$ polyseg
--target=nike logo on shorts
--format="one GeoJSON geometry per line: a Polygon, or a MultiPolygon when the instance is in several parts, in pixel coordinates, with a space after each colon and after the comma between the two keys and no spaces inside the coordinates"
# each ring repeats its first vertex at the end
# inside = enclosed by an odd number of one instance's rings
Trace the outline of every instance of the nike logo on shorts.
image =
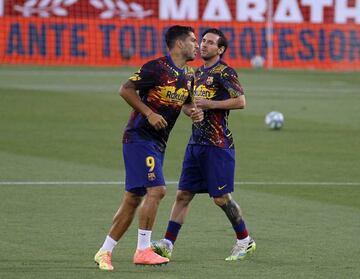
{"type": "Polygon", "coordinates": [[[227,185],[227,184],[222,185],[224,186],[218,186],[218,190],[220,190],[224,189],[227,185]]]}

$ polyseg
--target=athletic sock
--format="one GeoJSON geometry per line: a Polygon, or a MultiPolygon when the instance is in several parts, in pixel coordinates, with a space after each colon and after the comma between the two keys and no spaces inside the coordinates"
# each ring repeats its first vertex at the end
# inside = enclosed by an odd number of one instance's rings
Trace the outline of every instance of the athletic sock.
{"type": "Polygon", "coordinates": [[[237,239],[240,240],[247,238],[249,236],[248,232],[246,228],[245,222],[242,219],[239,224],[235,226],[233,226],[233,228],[236,234],[237,239]]]}
{"type": "Polygon", "coordinates": [[[250,238],[250,236],[245,237],[247,238],[241,239],[237,239],[237,243],[246,244],[249,242],[250,238]]]}
{"type": "Polygon", "coordinates": [[[150,247],[151,237],[152,231],[146,230],[138,229],[138,239],[137,248],[138,250],[142,250],[146,249],[150,247]]]}
{"type": "Polygon", "coordinates": [[[101,248],[100,247],[100,251],[108,251],[112,252],[114,248],[117,244],[117,243],[118,242],[113,239],[108,235],[107,236],[101,248]]]}
{"type": "Polygon", "coordinates": [[[172,244],[174,244],[177,238],[177,237],[182,225],[178,223],[173,221],[169,221],[166,233],[165,234],[165,239],[166,239],[172,242],[172,244]]]}

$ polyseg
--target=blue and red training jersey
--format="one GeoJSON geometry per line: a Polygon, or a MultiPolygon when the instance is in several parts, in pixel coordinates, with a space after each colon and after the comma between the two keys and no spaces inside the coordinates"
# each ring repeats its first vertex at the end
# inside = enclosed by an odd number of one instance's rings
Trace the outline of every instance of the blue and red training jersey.
{"type": "Polygon", "coordinates": [[[123,136],[123,143],[137,142],[145,140],[153,141],[161,151],[165,150],[167,141],[170,133],[181,111],[183,104],[191,102],[191,94],[193,83],[194,72],[192,68],[187,65],[183,70],[176,67],[170,56],[166,56],[148,62],[141,67],[129,80],[134,83],[137,90],[142,101],[156,113],[160,114],[167,121],[168,125],[166,128],[156,131],[149,123],[144,115],[134,110],[131,114],[123,136]]]}
{"type": "MultiPolygon", "coordinates": [[[[205,99],[219,101],[238,97],[245,94],[239,80],[236,71],[224,62],[220,60],[209,68],[201,67],[195,71],[194,88],[194,97],[207,98],[205,99]]],[[[204,120],[198,123],[194,123],[192,127],[192,135],[188,144],[212,145],[222,148],[234,148],[232,134],[228,127],[228,122],[229,110],[213,109],[215,110],[204,110],[204,120]]]]}

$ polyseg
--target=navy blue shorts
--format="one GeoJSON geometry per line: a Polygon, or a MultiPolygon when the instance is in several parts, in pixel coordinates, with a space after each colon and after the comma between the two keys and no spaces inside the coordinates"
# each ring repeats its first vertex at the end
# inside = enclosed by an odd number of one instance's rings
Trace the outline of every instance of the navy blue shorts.
{"type": "Polygon", "coordinates": [[[188,145],[185,153],[181,175],[178,189],[195,193],[209,193],[209,197],[218,197],[234,191],[235,152],[235,149],[224,149],[213,146],[201,145],[188,145]]]}
{"type": "Polygon", "coordinates": [[[125,184],[125,190],[141,196],[146,195],[146,187],[164,186],[165,182],[163,174],[163,170],[164,152],[160,152],[156,147],[155,143],[148,141],[142,141],[144,142],[126,143],[123,144],[123,155],[126,173],[125,184]]]}

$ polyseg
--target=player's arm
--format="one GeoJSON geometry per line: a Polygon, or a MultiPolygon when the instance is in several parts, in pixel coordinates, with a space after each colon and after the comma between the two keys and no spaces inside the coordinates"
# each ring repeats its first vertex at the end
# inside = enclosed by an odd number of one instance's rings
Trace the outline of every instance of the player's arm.
{"type": "Polygon", "coordinates": [[[200,122],[203,120],[204,116],[203,110],[195,106],[194,103],[190,103],[188,104],[184,104],[182,109],[185,114],[191,118],[193,122],[200,122]]]}
{"type": "Polygon", "coordinates": [[[244,109],[246,105],[245,95],[241,95],[236,97],[218,101],[215,100],[211,100],[203,98],[198,98],[198,97],[194,99],[194,102],[197,107],[203,109],[203,110],[208,109],[221,109],[225,110],[240,109],[244,109]]]}
{"type": "Polygon", "coordinates": [[[129,80],[119,88],[119,95],[135,110],[139,112],[145,116],[150,124],[157,130],[163,129],[167,126],[167,122],[166,121],[161,115],[154,112],[145,104],[142,102],[138,94],[137,95],[135,84],[131,81],[129,80]]]}
{"type": "Polygon", "coordinates": [[[227,67],[221,74],[219,78],[219,82],[220,82],[223,88],[227,93],[230,98],[223,100],[210,100],[202,98],[196,98],[194,101],[195,105],[203,109],[220,109],[225,110],[240,109],[244,109],[246,105],[246,99],[245,101],[244,91],[241,85],[236,72],[233,68],[227,67]]]}

